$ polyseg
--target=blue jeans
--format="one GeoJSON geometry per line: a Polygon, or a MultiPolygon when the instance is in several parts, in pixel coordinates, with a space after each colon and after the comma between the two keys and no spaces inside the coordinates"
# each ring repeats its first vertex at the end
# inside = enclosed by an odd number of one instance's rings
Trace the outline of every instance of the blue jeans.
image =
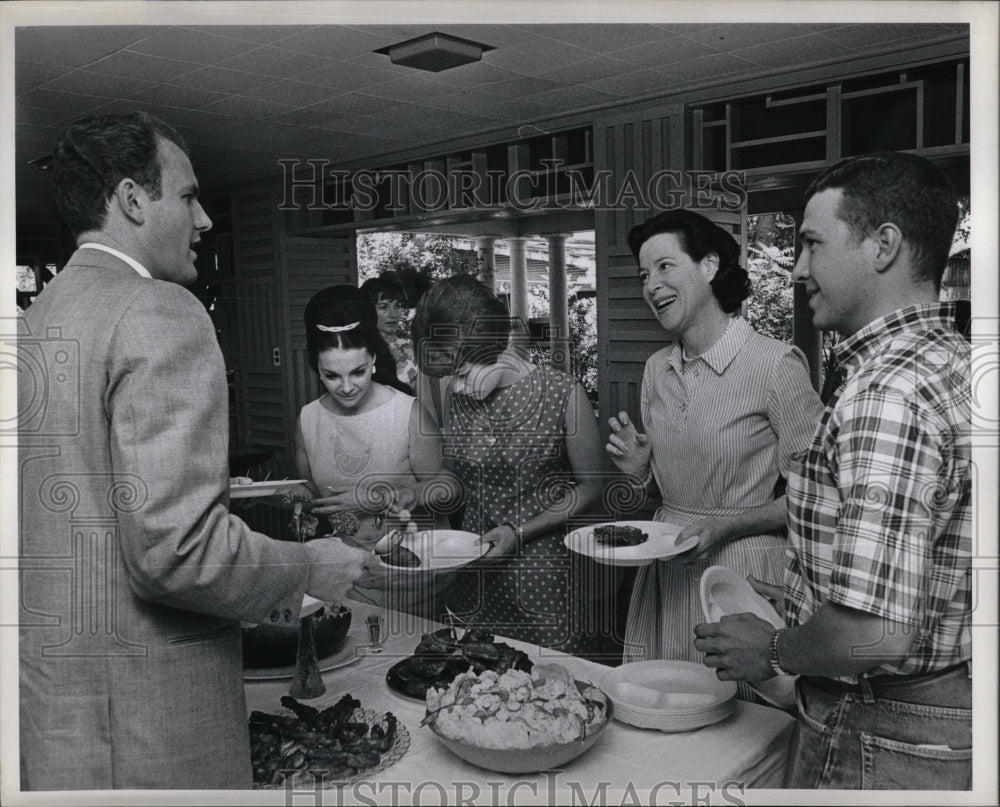
{"type": "Polygon", "coordinates": [[[795,688],[800,716],[791,743],[784,787],[806,789],[843,789],[962,790],[971,788],[971,682],[964,664],[943,673],[897,678],[886,676],[856,685],[845,685],[832,679],[800,677],[795,688]]]}

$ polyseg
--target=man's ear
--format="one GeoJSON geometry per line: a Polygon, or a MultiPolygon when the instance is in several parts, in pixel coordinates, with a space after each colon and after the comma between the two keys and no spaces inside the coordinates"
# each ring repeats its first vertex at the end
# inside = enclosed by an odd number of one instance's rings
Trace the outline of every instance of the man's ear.
{"type": "Polygon", "coordinates": [[[144,223],[148,196],[144,188],[130,178],[126,177],[120,181],[116,187],[112,203],[117,205],[122,214],[133,223],[140,225],[144,223]]]}
{"type": "Polygon", "coordinates": [[[874,269],[879,273],[886,271],[898,258],[903,245],[903,234],[897,225],[889,221],[878,226],[874,234],[874,242],[877,250],[874,259],[874,269]]]}

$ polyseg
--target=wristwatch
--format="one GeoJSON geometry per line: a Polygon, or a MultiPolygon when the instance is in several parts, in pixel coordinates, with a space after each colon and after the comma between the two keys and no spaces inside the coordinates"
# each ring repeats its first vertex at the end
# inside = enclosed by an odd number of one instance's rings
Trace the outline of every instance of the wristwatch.
{"type": "Polygon", "coordinates": [[[775,631],[770,640],[768,651],[768,658],[769,664],[773,672],[777,675],[794,675],[781,666],[778,654],[778,649],[777,645],[779,636],[788,629],[782,628],[775,631]]]}

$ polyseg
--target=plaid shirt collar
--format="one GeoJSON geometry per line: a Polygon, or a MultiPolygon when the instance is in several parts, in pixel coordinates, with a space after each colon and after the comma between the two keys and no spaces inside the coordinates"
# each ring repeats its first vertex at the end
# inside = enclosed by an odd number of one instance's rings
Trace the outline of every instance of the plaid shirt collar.
{"type": "Polygon", "coordinates": [[[833,347],[834,354],[847,379],[851,376],[870,359],[882,352],[889,341],[905,331],[925,331],[935,329],[954,330],[955,306],[950,303],[924,303],[904,307],[871,322],[833,347]]]}

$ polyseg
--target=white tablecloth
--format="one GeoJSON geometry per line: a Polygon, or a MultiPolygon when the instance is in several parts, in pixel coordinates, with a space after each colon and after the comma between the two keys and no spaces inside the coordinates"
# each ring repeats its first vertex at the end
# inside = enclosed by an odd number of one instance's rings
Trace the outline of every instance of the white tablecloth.
{"type": "MultiPolygon", "coordinates": [[[[294,797],[295,803],[326,804],[380,803],[419,804],[534,804],[709,803],[739,803],[746,788],[780,788],[793,719],[782,711],[740,702],[734,715],[720,723],[691,732],[669,733],[640,729],[613,720],[594,747],[556,772],[522,775],[497,774],[468,764],[448,751],[427,728],[419,726],[425,711],[423,704],[395,695],[385,684],[386,671],[397,661],[411,655],[422,633],[440,627],[396,612],[385,613],[390,635],[381,654],[369,653],[364,616],[377,611],[362,604],[349,603],[354,615],[350,635],[358,644],[358,661],[323,674],[327,693],[309,703],[319,708],[334,703],[346,692],[359,699],[364,707],[380,713],[390,710],[407,727],[411,740],[410,750],[395,765],[371,778],[310,800],[306,793],[294,797]]],[[[561,662],[578,678],[596,683],[612,668],[513,640],[503,640],[527,652],[533,660],[561,662]]],[[[288,692],[289,680],[246,682],[248,709],[275,712],[280,709],[280,697],[288,692]]],[[[288,793],[254,793],[253,803],[284,803],[288,793]]]]}

